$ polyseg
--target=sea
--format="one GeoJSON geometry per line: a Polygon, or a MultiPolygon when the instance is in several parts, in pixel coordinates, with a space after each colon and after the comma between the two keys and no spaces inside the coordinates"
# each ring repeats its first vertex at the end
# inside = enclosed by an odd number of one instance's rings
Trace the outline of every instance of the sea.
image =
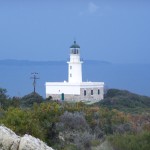
{"type": "MultiPolygon", "coordinates": [[[[37,61],[15,60],[0,60],[0,88],[7,89],[7,95],[11,97],[15,96],[17,97],[21,97],[33,92],[33,78],[32,80],[33,74],[31,73],[39,73],[35,75],[38,79],[36,81],[36,92],[45,98],[45,82],[62,82],[67,81],[68,75],[68,64],[64,61],[37,61]]],[[[117,89],[126,90],[141,95],[150,96],[150,64],[118,64],[107,62],[95,60],[85,60],[82,67],[83,77],[83,81],[101,82],[105,82],[105,89],[107,90],[113,88],[117,89]]]]}

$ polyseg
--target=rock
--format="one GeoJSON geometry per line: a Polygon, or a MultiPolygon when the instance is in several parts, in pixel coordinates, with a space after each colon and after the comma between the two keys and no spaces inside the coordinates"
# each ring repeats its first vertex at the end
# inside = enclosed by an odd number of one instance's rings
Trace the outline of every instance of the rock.
{"type": "Polygon", "coordinates": [[[0,149],[3,150],[18,150],[19,145],[20,141],[20,137],[15,134],[14,132],[7,128],[3,126],[0,126],[0,149]]]}
{"type": "Polygon", "coordinates": [[[24,135],[21,139],[19,147],[19,150],[53,150],[53,149],[49,147],[43,142],[38,139],[26,134],[27,135],[24,135]]]}
{"type": "Polygon", "coordinates": [[[15,133],[6,127],[4,126],[0,126],[0,150],[54,150],[50,147],[48,147],[45,143],[40,140],[36,138],[26,134],[22,137],[17,136],[15,133]]]}

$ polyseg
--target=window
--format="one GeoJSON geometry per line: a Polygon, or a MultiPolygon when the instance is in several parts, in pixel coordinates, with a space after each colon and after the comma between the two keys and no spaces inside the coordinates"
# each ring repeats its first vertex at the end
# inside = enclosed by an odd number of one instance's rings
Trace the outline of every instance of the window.
{"type": "Polygon", "coordinates": [[[91,90],[91,95],[93,95],[93,90],[91,90]]]}
{"type": "Polygon", "coordinates": [[[72,69],[72,66],[70,66],[70,69],[72,69]]]}
{"type": "Polygon", "coordinates": [[[70,74],[70,77],[72,77],[72,74],[70,74]]]}
{"type": "Polygon", "coordinates": [[[98,88],[98,95],[100,95],[100,90],[98,88]]]}
{"type": "Polygon", "coordinates": [[[86,90],[84,90],[84,96],[86,96],[86,90]]]}

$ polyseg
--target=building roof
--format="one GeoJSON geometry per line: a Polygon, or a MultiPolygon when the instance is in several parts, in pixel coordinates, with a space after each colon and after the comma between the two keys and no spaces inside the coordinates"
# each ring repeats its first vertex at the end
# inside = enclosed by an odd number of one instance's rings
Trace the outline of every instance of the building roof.
{"type": "Polygon", "coordinates": [[[76,44],[76,41],[74,41],[74,44],[69,47],[72,48],[80,48],[80,46],[76,44]]]}

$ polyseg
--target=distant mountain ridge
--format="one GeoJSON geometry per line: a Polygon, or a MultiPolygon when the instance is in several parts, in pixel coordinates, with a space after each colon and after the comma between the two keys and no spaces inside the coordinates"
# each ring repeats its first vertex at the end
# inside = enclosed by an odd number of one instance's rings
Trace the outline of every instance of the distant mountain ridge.
{"type": "MultiPolygon", "coordinates": [[[[24,60],[8,59],[3,59],[5,60],[0,60],[0,65],[20,65],[18,66],[23,65],[25,66],[26,64],[27,66],[30,65],[66,65],[66,61],[64,60],[57,61],[53,60],[49,61],[38,61],[24,60]]],[[[83,61],[87,64],[92,64],[90,65],[95,64],[111,64],[110,62],[98,60],[85,60],[83,61]]]]}

